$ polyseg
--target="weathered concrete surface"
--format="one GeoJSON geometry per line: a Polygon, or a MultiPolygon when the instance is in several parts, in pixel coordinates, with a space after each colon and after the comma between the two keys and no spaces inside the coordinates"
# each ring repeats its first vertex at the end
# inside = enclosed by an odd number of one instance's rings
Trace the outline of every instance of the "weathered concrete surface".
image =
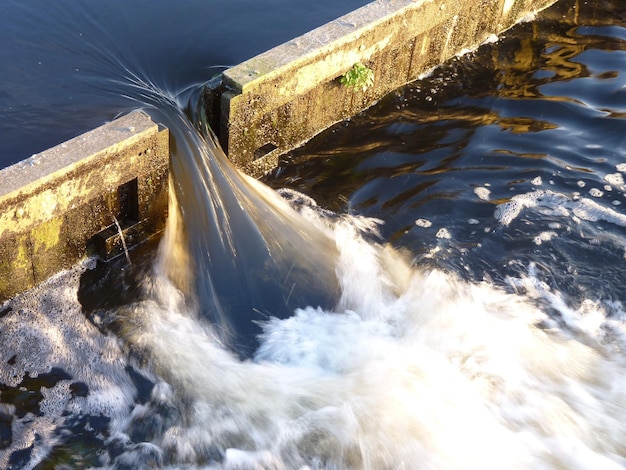
{"type": "Polygon", "coordinates": [[[114,256],[123,250],[116,222],[120,225],[127,247],[146,239],[162,230],[166,221],[169,159],[169,132],[161,128],[142,112],[134,112],[0,171],[0,302],[32,287],[61,270],[74,265],[87,255],[98,254],[105,258],[114,256]]]}
{"type": "Polygon", "coordinates": [[[225,71],[222,75],[221,83],[210,85],[206,94],[206,107],[209,119],[230,159],[247,173],[258,176],[276,167],[280,155],[298,146],[333,124],[350,117],[369,107],[389,92],[416,79],[464,50],[474,48],[511,27],[524,18],[553,4],[557,0],[378,0],[308,33],[225,71]],[[374,71],[374,84],[365,91],[354,91],[340,84],[339,78],[359,61],[374,71]]]}

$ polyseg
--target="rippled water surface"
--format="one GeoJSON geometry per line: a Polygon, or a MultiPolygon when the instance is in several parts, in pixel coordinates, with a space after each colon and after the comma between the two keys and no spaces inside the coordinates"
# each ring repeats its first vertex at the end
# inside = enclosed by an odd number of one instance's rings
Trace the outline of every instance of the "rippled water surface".
{"type": "MultiPolygon", "coordinates": [[[[110,50],[109,80],[95,80],[92,85],[110,84],[170,127],[176,141],[170,219],[156,256],[150,246],[132,253],[132,267],[123,258],[107,268],[91,260],[0,307],[0,468],[409,469],[521,468],[616,469],[626,467],[626,299],[623,293],[626,265],[626,10],[622,0],[565,1],[472,53],[456,59],[389,96],[367,112],[338,125],[287,157],[281,167],[262,181],[276,192],[235,172],[221,152],[180,110],[194,91],[182,93],[176,70],[148,58],[136,69],[125,58],[135,52],[110,50]],[[253,331],[259,334],[253,346],[245,342],[253,331]]],[[[213,59],[195,59],[208,68],[213,59]]]]}

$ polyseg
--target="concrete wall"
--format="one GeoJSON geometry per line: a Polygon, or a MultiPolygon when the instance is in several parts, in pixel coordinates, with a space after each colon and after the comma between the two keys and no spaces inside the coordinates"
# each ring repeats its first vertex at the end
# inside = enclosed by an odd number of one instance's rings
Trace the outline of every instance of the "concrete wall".
{"type": "Polygon", "coordinates": [[[225,71],[220,80],[214,80],[207,90],[205,100],[208,117],[230,159],[250,175],[259,176],[277,165],[279,156],[303,143],[333,124],[350,117],[369,107],[389,92],[418,78],[443,62],[467,49],[475,48],[495,34],[499,34],[524,18],[553,4],[556,0],[378,0],[308,33],[225,71]],[[339,78],[359,61],[374,71],[374,84],[365,91],[354,91],[340,84],[339,78]]]}
{"type": "Polygon", "coordinates": [[[75,264],[87,255],[98,254],[106,259],[123,252],[123,247],[115,219],[120,224],[126,245],[130,246],[155,234],[163,229],[166,219],[169,158],[169,132],[161,128],[142,112],[135,112],[0,171],[0,302],[39,283],[54,274],[75,264]]]}

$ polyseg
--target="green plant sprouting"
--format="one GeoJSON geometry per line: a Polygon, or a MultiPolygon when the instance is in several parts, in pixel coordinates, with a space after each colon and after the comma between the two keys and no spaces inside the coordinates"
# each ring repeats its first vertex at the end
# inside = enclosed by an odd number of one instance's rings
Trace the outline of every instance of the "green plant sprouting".
{"type": "Polygon", "coordinates": [[[359,90],[364,91],[372,85],[374,81],[374,74],[372,70],[359,62],[354,64],[352,68],[343,75],[340,80],[341,84],[354,90],[359,90]]]}

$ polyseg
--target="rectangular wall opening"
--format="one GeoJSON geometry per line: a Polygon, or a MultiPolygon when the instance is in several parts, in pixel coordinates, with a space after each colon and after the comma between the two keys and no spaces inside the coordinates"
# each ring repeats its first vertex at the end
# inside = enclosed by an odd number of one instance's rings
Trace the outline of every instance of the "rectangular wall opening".
{"type": "Polygon", "coordinates": [[[272,151],[278,148],[278,146],[270,142],[258,148],[254,151],[254,158],[255,160],[260,158],[266,155],[272,151]]]}
{"type": "Polygon", "coordinates": [[[126,226],[138,222],[139,203],[138,202],[138,180],[136,178],[121,185],[117,188],[118,214],[116,216],[120,222],[124,222],[126,226]]]}

